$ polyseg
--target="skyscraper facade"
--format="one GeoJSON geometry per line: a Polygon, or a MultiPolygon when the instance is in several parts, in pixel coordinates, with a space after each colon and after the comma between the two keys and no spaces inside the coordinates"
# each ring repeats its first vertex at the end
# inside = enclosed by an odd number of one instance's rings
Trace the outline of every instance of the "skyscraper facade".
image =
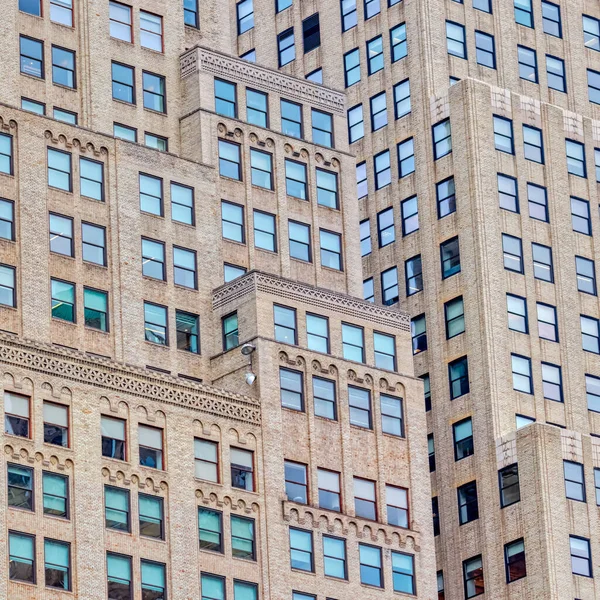
{"type": "Polygon", "coordinates": [[[3,463],[0,472],[1,563],[0,598],[15,600],[81,598],[87,600],[336,600],[351,598],[435,598],[436,571],[423,380],[414,373],[410,316],[399,307],[365,300],[359,229],[365,202],[357,200],[355,152],[347,137],[348,100],[334,68],[339,36],[340,6],[287,2],[276,17],[273,4],[145,0],[9,0],[3,8],[0,108],[0,361],[2,365],[3,463]]]}

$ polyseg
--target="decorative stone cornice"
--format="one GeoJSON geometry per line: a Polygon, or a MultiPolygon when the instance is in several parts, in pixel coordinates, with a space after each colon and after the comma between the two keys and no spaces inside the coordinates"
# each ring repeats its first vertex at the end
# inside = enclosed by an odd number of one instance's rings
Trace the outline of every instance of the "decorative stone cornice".
{"type": "Polygon", "coordinates": [[[260,409],[258,400],[250,397],[194,382],[185,382],[173,376],[152,373],[151,375],[144,369],[97,357],[92,358],[80,351],[57,348],[49,344],[21,339],[9,334],[0,333],[0,363],[11,365],[103,389],[116,391],[165,403],[194,409],[217,416],[260,426],[260,409]]]}
{"type": "Polygon", "coordinates": [[[340,114],[345,114],[345,94],[341,92],[304,80],[228,55],[222,54],[206,48],[197,46],[184,53],[180,58],[180,70],[182,79],[190,76],[199,71],[207,71],[224,78],[245,83],[259,90],[269,91],[340,114]]]}
{"type": "Polygon", "coordinates": [[[384,326],[394,327],[406,331],[410,331],[410,320],[408,314],[401,311],[365,301],[355,297],[327,290],[262,272],[258,271],[253,271],[227,284],[216,289],[213,294],[213,310],[217,309],[246,295],[252,293],[261,292],[293,300],[319,308],[329,310],[334,309],[336,312],[384,326]]]}

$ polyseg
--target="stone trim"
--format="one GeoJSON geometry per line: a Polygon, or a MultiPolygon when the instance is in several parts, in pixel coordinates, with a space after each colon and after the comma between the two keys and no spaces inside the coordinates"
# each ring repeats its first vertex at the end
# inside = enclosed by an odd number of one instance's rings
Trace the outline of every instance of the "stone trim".
{"type": "Polygon", "coordinates": [[[260,90],[268,91],[292,98],[297,102],[300,101],[343,115],[345,114],[345,94],[341,92],[272,70],[250,62],[213,51],[204,47],[197,46],[180,56],[180,70],[182,79],[190,76],[200,71],[206,71],[218,76],[242,82],[260,90]]]}
{"type": "Polygon", "coordinates": [[[79,351],[58,349],[51,345],[32,341],[23,341],[6,334],[0,334],[0,363],[11,365],[85,384],[108,390],[112,390],[156,401],[194,409],[217,416],[256,425],[261,423],[259,400],[202,384],[190,382],[183,382],[177,378],[169,375],[150,374],[143,369],[118,363],[109,359],[92,359],[79,351]]]}
{"type": "Polygon", "coordinates": [[[213,310],[218,309],[250,293],[261,292],[288,299],[326,310],[334,309],[338,313],[374,323],[380,325],[392,327],[405,331],[410,331],[410,320],[408,314],[401,311],[374,304],[354,297],[286,279],[258,271],[253,271],[213,291],[213,310]]]}

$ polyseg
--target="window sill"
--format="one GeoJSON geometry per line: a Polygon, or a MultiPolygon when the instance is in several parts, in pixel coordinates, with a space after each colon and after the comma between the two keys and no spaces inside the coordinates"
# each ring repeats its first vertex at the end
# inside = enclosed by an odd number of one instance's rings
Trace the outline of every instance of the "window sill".
{"type": "Polygon", "coordinates": [[[226,176],[223,175],[219,173],[219,177],[222,179],[224,179],[232,182],[243,183],[243,179],[236,179],[226,176]]]}
{"type": "Polygon", "coordinates": [[[152,48],[147,47],[140,44],[140,48],[145,51],[147,51],[155,55],[163,56],[164,58],[165,54],[164,50],[159,51],[152,48]]]}
{"type": "Polygon", "coordinates": [[[28,17],[32,17],[40,20],[43,21],[44,19],[45,18],[40,15],[35,15],[31,13],[29,13],[25,11],[19,10],[19,14],[26,15],[28,15],[28,17]]]}
{"type": "Polygon", "coordinates": [[[311,260],[308,261],[291,256],[290,255],[290,260],[302,264],[306,265],[310,265],[313,264],[313,261],[311,260]]]}
{"type": "Polygon", "coordinates": [[[7,508],[11,510],[12,511],[13,510],[24,513],[31,514],[35,513],[35,509],[29,509],[7,505],[7,508]]]}
{"type": "Polygon", "coordinates": [[[97,267],[108,270],[108,265],[101,265],[101,264],[88,261],[82,260],[82,263],[85,265],[89,265],[93,267],[97,267]]]}
{"type": "Polygon", "coordinates": [[[364,427],[350,423],[350,428],[353,429],[370,432],[372,433],[375,431],[373,430],[375,429],[371,428],[364,427]]]}
{"type": "MultiPolygon", "coordinates": [[[[116,102],[121,105],[130,107],[137,108],[137,105],[134,100],[134,102],[129,102],[116,98],[113,95],[112,99],[115,103],[116,102]]],[[[123,138],[117,138],[115,139],[119,139],[123,141],[131,141],[129,140],[123,140],[123,138]]],[[[136,143],[140,143],[138,142],[133,142],[136,143]]]]}
{"type": "Polygon", "coordinates": [[[222,237],[221,239],[224,241],[229,242],[236,245],[244,247],[246,247],[246,243],[244,242],[239,242],[239,241],[228,238],[222,237]]]}
{"type": "Polygon", "coordinates": [[[45,77],[39,77],[27,74],[20,71],[20,75],[29,79],[40,82],[45,82],[45,77]]]}
{"type": "MultiPolygon", "coordinates": [[[[51,24],[54,25],[55,25],[64,29],[72,31],[75,31],[75,25],[65,25],[65,24],[50,20],[51,24]]],[[[74,19],[74,14],[73,16],[73,21],[74,19]]]]}
{"type": "MultiPolygon", "coordinates": [[[[161,284],[167,284],[167,280],[165,278],[164,280],[155,278],[147,275],[142,274],[142,276],[143,280],[155,282],[157,282],[161,284]]],[[[158,344],[161,345],[163,344],[158,344]]]]}
{"type": "Polygon", "coordinates": [[[69,321],[55,317],[51,317],[51,321],[53,322],[60,323],[73,327],[77,327],[77,322],[75,321],[69,321]]]}
{"type": "Polygon", "coordinates": [[[275,190],[274,189],[266,188],[265,187],[254,184],[250,184],[253,189],[260,190],[266,192],[268,192],[274,194],[275,192],[275,190]]]}
{"type": "Polygon", "coordinates": [[[75,261],[75,257],[73,256],[67,255],[50,250],[50,252],[51,256],[55,256],[70,260],[75,261]]]}
{"type": "MultiPolygon", "coordinates": [[[[20,310],[16,307],[18,306],[11,306],[3,304],[0,304],[0,309],[4,309],[11,310],[15,312],[17,312],[20,310]]],[[[18,437],[20,437],[19,435],[18,437]]]]}
{"type": "Polygon", "coordinates": [[[74,452],[72,448],[68,446],[61,446],[57,444],[53,444],[48,442],[43,442],[43,446],[47,448],[58,449],[65,450],[70,452],[74,452]]]}
{"type": "MultiPolygon", "coordinates": [[[[148,340],[144,340],[144,343],[148,345],[153,348],[158,348],[166,350],[169,350],[169,345],[165,344],[159,344],[148,340]]],[[[155,373],[157,372],[152,372],[155,373]]]]}
{"type": "Polygon", "coordinates": [[[142,469],[146,469],[155,473],[161,473],[166,474],[168,473],[167,469],[160,469],[140,464],[137,465],[142,469]]]}
{"type": "Polygon", "coordinates": [[[72,87],[57,83],[53,82],[53,86],[54,86],[61,89],[70,91],[77,92],[77,87],[72,87]]]}
{"type": "Polygon", "coordinates": [[[153,109],[148,108],[144,106],[143,109],[144,111],[152,114],[159,115],[163,117],[167,117],[167,112],[165,111],[157,111],[153,109]]]}
{"type": "Polygon", "coordinates": [[[190,291],[193,292],[198,292],[198,287],[190,287],[175,283],[174,282],[174,287],[177,289],[190,291]]]}
{"type": "Polygon", "coordinates": [[[88,326],[84,326],[85,331],[95,332],[102,335],[108,336],[112,333],[108,330],[104,331],[99,329],[88,326]]]}
{"type": "Polygon", "coordinates": [[[331,267],[327,267],[327,266],[320,264],[321,268],[327,271],[343,274],[345,270],[341,269],[335,269],[331,267]]]}
{"type": "Polygon", "coordinates": [[[126,460],[124,460],[112,457],[102,455],[102,460],[107,460],[112,462],[113,461],[119,465],[128,464],[130,463],[126,460]]]}
{"type": "Polygon", "coordinates": [[[71,196],[74,196],[74,192],[71,190],[67,190],[60,188],[55,187],[50,185],[48,185],[48,189],[51,190],[63,193],[63,194],[67,194],[71,196]]]}

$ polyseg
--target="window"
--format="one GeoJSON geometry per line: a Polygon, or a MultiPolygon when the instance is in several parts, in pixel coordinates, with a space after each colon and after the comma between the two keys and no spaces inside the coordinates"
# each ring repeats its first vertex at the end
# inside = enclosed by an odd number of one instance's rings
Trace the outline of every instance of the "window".
{"type": "Polygon", "coordinates": [[[600,148],[595,148],[594,150],[595,166],[595,176],[596,182],[600,182],[600,148]]]}
{"type": "Polygon", "coordinates": [[[241,168],[240,149],[239,145],[221,140],[219,140],[219,175],[225,177],[232,179],[241,181],[241,168]]]}
{"type": "Polygon", "coordinates": [[[379,588],[383,587],[382,559],[381,554],[381,549],[365,544],[359,543],[360,575],[360,580],[362,584],[374,586],[379,588]]]}
{"type": "Polygon", "coordinates": [[[566,498],[583,502],[586,502],[585,484],[583,464],[563,460],[564,468],[565,490],[566,498]]]}
{"type": "Polygon", "coordinates": [[[312,350],[325,353],[329,353],[329,333],[328,318],[307,313],[306,318],[307,338],[308,348],[312,350]]]}
{"type": "Polygon", "coordinates": [[[173,221],[194,225],[194,189],[177,183],[171,182],[170,186],[171,194],[171,216],[173,221]]]}
{"type": "Polygon", "coordinates": [[[293,27],[284,31],[277,36],[278,54],[279,66],[280,68],[289,63],[295,60],[295,44],[293,27]]]}
{"type": "Polygon", "coordinates": [[[55,279],[51,279],[51,313],[53,318],[75,323],[75,285],[71,283],[55,279]]]}
{"type": "Polygon", "coordinates": [[[113,123],[113,135],[117,138],[122,139],[133,142],[137,142],[137,129],[126,126],[117,123],[113,123]]]}
{"type": "Polygon", "coordinates": [[[139,511],[139,523],[140,535],[157,539],[164,539],[163,531],[164,513],[163,500],[161,498],[140,493],[138,497],[139,511]]]}
{"type": "Polygon", "coordinates": [[[472,421],[470,417],[457,423],[453,424],[454,452],[455,462],[474,454],[472,421]]]}
{"type": "Polygon", "coordinates": [[[523,125],[524,151],[524,157],[528,160],[542,164],[544,163],[544,156],[542,134],[541,130],[537,128],[523,125]]]}
{"type": "Polygon", "coordinates": [[[549,305],[537,302],[538,331],[540,338],[556,342],[558,342],[558,331],[556,309],[554,306],[549,305]]]}
{"type": "Polygon", "coordinates": [[[600,506],[600,469],[596,468],[594,468],[594,482],[595,490],[596,502],[597,506],[600,506]]]}
{"type": "Polygon", "coordinates": [[[461,271],[459,241],[457,236],[440,244],[441,267],[442,273],[442,279],[445,279],[461,271]]]}
{"type": "Polygon", "coordinates": [[[470,387],[469,386],[468,361],[466,356],[451,362],[448,367],[449,371],[450,397],[453,400],[469,392],[470,387]]]}
{"type": "Polygon", "coordinates": [[[251,181],[253,185],[266,189],[271,190],[273,189],[272,173],[272,155],[252,148],[250,150],[251,176],[251,181]]]}
{"type": "Polygon", "coordinates": [[[460,525],[468,523],[479,518],[477,491],[476,481],[472,481],[461,486],[457,490],[458,495],[459,521],[460,525]]]}
{"type": "Polygon", "coordinates": [[[419,229],[419,221],[418,212],[417,195],[401,202],[402,230],[404,236],[405,236],[419,229]]]}
{"type": "Polygon", "coordinates": [[[276,12],[278,13],[292,6],[292,0],[276,0],[276,12]]]}
{"type": "Polygon", "coordinates": [[[215,78],[214,81],[215,108],[215,113],[225,116],[233,118],[237,117],[236,85],[232,83],[215,78]]]}
{"type": "Polygon", "coordinates": [[[5,433],[27,438],[30,437],[30,401],[29,397],[23,396],[9,392],[4,392],[4,399],[5,423],[5,433]]]}
{"type": "Polygon", "coordinates": [[[268,98],[267,94],[246,88],[246,116],[248,122],[263,127],[267,127],[268,123],[268,98]]]}
{"type": "MultiPolygon", "coordinates": [[[[408,139],[399,143],[397,147],[398,155],[399,178],[402,178],[414,172],[415,170],[414,145],[413,137],[408,139]]],[[[388,155],[388,180],[390,176],[389,171],[389,151],[385,151],[388,155]]]]}
{"type": "Polygon", "coordinates": [[[372,128],[372,132],[382,128],[388,124],[386,98],[386,92],[384,91],[370,98],[370,109],[372,128]]]}
{"type": "Polygon", "coordinates": [[[321,42],[320,33],[319,13],[316,13],[303,20],[302,24],[304,53],[306,54],[320,46],[321,42]]]}
{"type": "Polygon", "coordinates": [[[413,355],[415,355],[427,350],[428,348],[426,325],[426,318],[424,313],[411,319],[411,331],[413,355]]]}
{"type": "Polygon", "coordinates": [[[50,148],[47,149],[48,171],[48,186],[70,192],[72,192],[72,165],[71,154],[50,148]]]}
{"type": "Polygon", "coordinates": [[[430,377],[428,373],[420,376],[423,381],[424,385],[424,392],[425,408],[426,412],[431,411],[431,398],[430,377]]]}
{"type": "Polygon", "coordinates": [[[126,444],[125,421],[123,420],[102,415],[101,418],[101,434],[102,456],[122,460],[126,460],[126,444]]]}
{"type": "Polygon", "coordinates": [[[0,134],[0,173],[8,174],[12,174],[12,136],[4,134],[0,134]]]}
{"type": "Polygon", "coordinates": [[[404,22],[391,29],[390,31],[391,59],[392,63],[397,61],[407,56],[407,49],[406,26],[404,22]]]}
{"type": "Polygon", "coordinates": [[[232,487],[249,491],[255,491],[254,476],[254,456],[252,451],[243,450],[238,448],[230,447],[231,477],[232,487]]]}
{"type": "Polygon", "coordinates": [[[440,520],[438,502],[438,497],[432,497],[432,506],[433,526],[434,536],[440,535],[440,520]]]}
{"type": "Polygon", "coordinates": [[[315,415],[332,420],[337,420],[336,392],[335,383],[329,380],[317,377],[312,377],[313,386],[314,408],[315,415]]]}
{"type": "Polygon", "coordinates": [[[166,101],[165,78],[162,76],[143,71],[142,75],[144,108],[145,108],[162,113],[166,113],[166,101]]]}
{"type": "Polygon", "coordinates": [[[375,185],[376,190],[383,188],[391,183],[391,176],[390,155],[389,150],[387,150],[378,154],[374,157],[375,185]]]}
{"type": "Polygon", "coordinates": [[[109,4],[110,28],[110,36],[127,42],[132,42],[132,10],[130,6],[111,1],[109,4]]]}
{"type": "Polygon", "coordinates": [[[331,148],[334,146],[333,141],[333,122],[332,115],[315,109],[311,109],[312,125],[312,141],[316,144],[331,148]]]}
{"type": "Polygon", "coordinates": [[[290,257],[307,262],[312,262],[310,226],[305,224],[292,221],[288,222],[289,241],[290,257]]]}
{"type": "Polygon", "coordinates": [[[27,99],[22,97],[21,100],[21,108],[30,112],[41,115],[45,115],[45,104],[35,101],[27,99]]]}
{"type": "MultiPolygon", "coordinates": [[[[393,206],[378,213],[377,218],[379,248],[383,247],[395,241],[394,211],[393,206]]],[[[362,222],[366,225],[365,229],[366,239],[361,241],[361,248],[363,244],[368,246],[368,251],[361,255],[363,256],[371,252],[371,247],[369,225],[369,220],[362,222]]],[[[418,222],[418,214],[417,216],[417,224],[418,222]]]]}
{"type": "Polygon", "coordinates": [[[354,500],[355,514],[357,517],[364,518],[371,520],[377,520],[377,508],[375,482],[368,480],[354,477],[354,500]]]}
{"type": "Polygon", "coordinates": [[[173,246],[173,253],[174,284],[193,289],[197,289],[196,257],[196,253],[193,251],[173,246]]]}
{"type": "Polygon", "coordinates": [[[198,11],[198,4],[197,0],[184,0],[184,20],[185,24],[196,28],[199,26],[198,11]]]}
{"type": "Polygon", "coordinates": [[[493,117],[494,135],[494,141],[496,149],[510,154],[514,154],[514,141],[512,121],[508,119],[494,115],[493,117]]]}
{"type": "Polygon", "coordinates": [[[165,565],[146,560],[141,560],[141,578],[142,600],[153,600],[156,598],[166,598],[165,569],[165,565]]]}
{"type": "Polygon", "coordinates": [[[222,234],[223,238],[235,241],[241,243],[245,243],[244,226],[244,222],[243,207],[226,201],[222,201],[221,206],[222,234]]]}
{"type": "Polygon", "coordinates": [[[367,42],[367,50],[368,72],[369,76],[383,69],[384,65],[383,47],[382,36],[375,37],[367,42]]]}
{"type": "MultiPolygon", "coordinates": [[[[399,291],[397,267],[393,267],[381,273],[382,299],[384,305],[389,306],[399,301],[399,291]]],[[[372,282],[370,287],[373,288],[372,282]]]]}
{"type": "Polygon", "coordinates": [[[141,46],[159,52],[163,52],[163,40],[162,17],[140,10],[140,42],[141,46]]]}
{"type": "Polygon", "coordinates": [[[273,252],[277,252],[275,222],[275,216],[261,211],[255,210],[254,213],[254,241],[255,247],[273,252]]]}
{"type": "Polygon", "coordinates": [[[416,590],[415,583],[414,555],[391,551],[392,565],[393,587],[394,591],[410,594],[415,594],[416,590]]]}
{"type": "Polygon", "coordinates": [[[341,0],[342,28],[342,32],[349,30],[357,25],[357,9],[356,4],[357,0],[341,0]]]}
{"type": "Polygon", "coordinates": [[[592,577],[592,568],[590,542],[587,539],[569,535],[570,544],[571,564],[573,574],[589,577],[592,577]]]}
{"type": "Polygon", "coordinates": [[[139,177],[140,197],[140,210],[144,212],[161,216],[163,215],[163,184],[162,179],[140,173],[139,177]]]}
{"type": "Polygon", "coordinates": [[[449,21],[446,21],[446,32],[447,50],[448,54],[465,59],[467,58],[467,51],[465,35],[465,29],[463,25],[449,21]]]}
{"type": "Polygon", "coordinates": [[[526,357],[515,354],[511,354],[513,385],[514,390],[529,394],[533,394],[533,383],[531,371],[531,358],[526,357]]]}
{"type": "Polygon", "coordinates": [[[413,295],[423,290],[423,284],[422,267],[421,254],[406,260],[405,263],[406,291],[407,296],[413,295]]]}
{"type": "Polygon", "coordinates": [[[128,490],[104,485],[105,522],[105,526],[110,529],[115,529],[121,531],[130,532],[130,494],[128,490]]]}
{"type": "Polygon", "coordinates": [[[142,238],[142,272],[144,276],[160,280],[166,280],[165,263],[165,252],[164,243],[142,238]]]}
{"type": "Polygon", "coordinates": [[[234,580],[233,586],[234,592],[234,596],[233,600],[258,600],[258,588],[257,584],[238,581],[234,580]]]}
{"type": "Polygon", "coordinates": [[[546,63],[548,83],[548,87],[555,90],[566,93],[566,81],[564,65],[564,60],[557,58],[546,54],[546,63]]]}
{"type": "Polygon", "coordinates": [[[139,438],[139,451],[140,465],[157,469],[163,469],[163,430],[161,429],[140,424],[138,428],[139,438]]]}
{"type": "MultiPolygon", "coordinates": [[[[323,545],[324,569],[324,575],[340,579],[347,579],[346,548],[345,540],[326,535],[322,535],[323,545]]],[[[306,600],[314,600],[314,596],[305,596],[306,600]]],[[[304,600],[303,595],[300,595],[298,600],[304,600]]]]}
{"type": "Polygon", "coordinates": [[[68,256],[74,256],[73,237],[73,222],[72,218],[62,216],[50,213],[49,218],[50,250],[51,252],[68,256]]]}
{"type": "Polygon", "coordinates": [[[451,177],[436,184],[436,191],[438,214],[438,218],[442,218],[452,213],[456,212],[456,203],[454,177],[451,177]]]}
{"type": "Polygon", "coordinates": [[[18,9],[23,12],[37,16],[41,16],[41,0],[19,0],[18,9]]]}
{"type": "Polygon", "coordinates": [[[520,492],[518,466],[516,463],[503,468],[498,472],[499,478],[500,504],[502,509],[520,501],[520,492]]]}
{"type": "Polygon", "coordinates": [[[222,318],[223,347],[224,351],[227,351],[238,346],[239,344],[239,338],[238,319],[237,312],[236,312],[222,318]]]}
{"type": "Polygon", "coordinates": [[[9,580],[28,582],[34,584],[36,580],[35,545],[35,537],[31,535],[10,531],[8,532],[9,544],[9,580]]]}
{"type": "Polygon", "coordinates": [[[581,315],[580,317],[582,337],[582,345],[584,350],[592,353],[600,354],[600,334],[599,327],[600,329],[599,321],[594,318],[581,315]]]}
{"type": "Polygon", "coordinates": [[[558,366],[542,362],[541,366],[542,368],[542,378],[544,397],[546,399],[558,402],[563,402],[562,379],[561,368],[558,366]]]}
{"type": "Polygon", "coordinates": [[[298,138],[302,138],[302,109],[300,105],[281,99],[281,125],[283,134],[298,138]]]}
{"type": "Polygon", "coordinates": [[[80,192],[82,196],[100,201],[104,200],[103,165],[102,163],[80,157],[80,192]]]}
{"type": "Polygon", "coordinates": [[[15,464],[8,464],[7,469],[7,482],[8,488],[7,499],[7,503],[9,507],[17,508],[34,511],[33,484],[33,469],[15,464]]]}
{"type": "Polygon", "coordinates": [[[527,314],[526,299],[516,295],[507,294],[507,302],[508,324],[509,329],[523,333],[528,333],[528,319],[527,314]]]}
{"type": "Polygon", "coordinates": [[[381,333],[374,331],[374,350],[375,366],[378,368],[394,371],[396,370],[396,361],[395,340],[394,336],[381,333]]]}
{"type": "Polygon", "coordinates": [[[168,345],[167,314],[167,308],[162,306],[146,302],[144,303],[145,323],[145,340],[151,342],[162,345],[168,345]]]}
{"type": "Polygon", "coordinates": [[[47,443],[64,447],[69,447],[68,414],[68,407],[50,402],[43,402],[44,429],[44,442],[47,443]]]}
{"type": "Polygon", "coordinates": [[[403,399],[383,394],[380,394],[380,398],[382,421],[382,432],[399,437],[404,437],[403,411],[402,400],[403,399]]]}
{"type": "Polygon", "coordinates": [[[580,256],[575,257],[577,280],[577,289],[582,292],[594,295],[597,295],[596,286],[595,265],[594,261],[580,256]]]}
{"type": "Polygon", "coordinates": [[[242,276],[246,273],[246,269],[238,266],[225,263],[224,266],[224,279],[225,283],[227,283],[242,276]]]}
{"type": "Polygon", "coordinates": [[[438,571],[437,574],[437,584],[438,596],[438,600],[445,600],[444,582],[444,578],[443,571],[438,571]]]}
{"type": "Polygon", "coordinates": [[[451,128],[449,119],[446,119],[433,126],[434,161],[452,152],[451,128]]]}
{"type": "Polygon", "coordinates": [[[484,575],[481,555],[469,559],[464,561],[463,562],[463,576],[465,592],[465,598],[469,599],[482,594],[485,592],[484,581],[484,575]]]}
{"type": "Polygon", "coordinates": [[[573,197],[571,197],[571,205],[572,223],[573,231],[587,235],[591,235],[591,223],[589,205],[588,201],[573,197]]]}
{"type": "Polygon", "coordinates": [[[43,42],[21,35],[20,38],[20,72],[26,75],[42,79],[45,77],[44,70],[44,53],[43,42]]]}
{"type": "Polygon", "coordinates": [[[322,206],[337,209],[339,208],[338,187],[338,178],[336,173],[317,168],[316,173],[317,199],[317,203],[322,206]]]}
{"type": "Polygon", "coordinates": [[[59,121],[75,125],[77,125],[77,113],[72,112],[61,109],[54,107],[53,110],[53,118],[59,121]]]}
{"type": "Polygon", "coordinates": [[[320,255],[321,259],[321,265],[335,270],[342,271],[341,240],[341,235],[336,233],[320,229],[320,243],[321,251],[320,255]]]}
{"type": "Polygon", "coordinates": [[[16,294],[15,269],[16,268],[0,264],[0,305],[15,307],[16,305],[16,294]]]}
{"type": "Polygon", "coordinates": [[[594,71],[588,68],[587,72],[588,88],[588,94],[590,102],[597,104],[600,104],[600,72],[594,71]]]}
{"type": "Polygon", "coordinates": [[[256,49],[252,49],[241,55],[240,54],[240,58],[247,61],[247,62],[256,63],[256,49]]]}
{"type": "Polygon", "coordinates": [[[319,508],[340,512],[341,510],[340,476],[339,473],[318,468],[317,472],[318,478],[318,490],[319,508]]]}
{"type": "Polygon", "coordinates": [[[549,247],[534,243],[532,243],[532,252],[534,268],[534,274],[535,278],[553,283],[553,270],[552,249],[549,247]]]}
{"type": "Polygon", "coordinates": [[[369,390],[350,386],[348,388],[348,395],[350,411],[350,424],[367,429],[372,429],[371,395],[369,390]]]}
{"type": "Polygon", "coordinates": [[[68,477],[61,475],[44,471],[42,479],[43,501],[43,513],[57,517],[69,518],[68,483],[68,477]]]}
{"type": "Polygon", "coordinates": [[[218,443],[202,439],[194,438],[195,464],[195,477],[206,481],[219,482],[219,471],[218,448],[218,443]]]}
{"type": "Polygon", "coordinates": [[[592,17],[583,14],[583,23],[584,43],[585,47],[598,51],[600,51],[600,21],[592,17]]]}
{"type": "Polygon", "coordinates": [[[130,557],[111,553],[107,553],[107,586],[109,599],[132,598],[132,566],[130,557]]]}
{"type": "Polygon", "coordinates": [[[307,81],[311,81],[315,83],[322,84],[323,84],[323,69],[319,68],[306,75],[305,77],[307,81]]]}
{"type": "Polygon", "coordinates": [[[521,239],[506,234],[502,234],[502,241],[504,260],[504,268],[508,270],[520,273],[523,273],[523,260],[521,239]]]}
{"type": "Polygon", "coordinates": [[[67,49],[60,48],[56,46],[52,46],[52,73],[53,83],[70,88],[76,88],[75,67],[75,52],[67,49]]]}
{"type": "Polygon", "coordinates": [[[465,330],[464,305],[462,296],[449,301],[444,304],[446,332],[446,338],[450,339],[464,332],[465,330]]]}
{"type": "Polygon", "coordinates": [[[411,111],[410,88],[410,84],[408,78],[394,86],[393,91],[394,102],[395,118],[398,119],[410,113],[411,111]]]}
{"type": "Polygon", "coordinates": [[[291,568],[310,572],[314,572],[313,541],[312,532],[293,528],[290,527],[289,532],[290,548],[291,568]]]}
{"type": "Polygon", "coordinates": [[[50,0],[50,17],[51,21],[70,27],[73,27],[73,0],[50,0]]]}
{"type": "Polygon", "coordinates": [[[125,102],[131,104],[135,104],[135,87],[134,68],[123,64],[112,61],[112,95],[113,99],[125,102]]]}
{"type": "Polygon", "coordinates": [[[560,6],[551,2],[543,1],[541,2],[542,9],[542,21],[544,33],[557,37],[562,37],[560,6]]]}
{"type": "Polygon", "coordinates": [[[285,485],[286,496],[288,501],[304,504],[308,504],[308,488],[307,469],[306,465],[289,461],[284,461],[285,485]]]}
{"type": "Polygon", "coordinates": [[[406,489],[388,485],[386,485],[387,519],[388,524],[405,528],[408,528],[409,524],[408,503],[408,492],[406,489]]]}
{"type": "Polygon", "coordinates": [[[86,327],[99,330],[104,332],[108,331],[108,296],[107,292],[84,287],[84,322],[86,327]]]}
{"type": "Polygon", "coordinates": [[[307,187],[307,173],[305,164],[286,159],[285,160],[286,186],[286,193],[291,196],[298,198],[302,200],[307,200],[308,196],[307,187]]]}
{"type": "Polygon", "coordinates": [[[495,47],[494,38],[493,36],[480,31],[475,31],[476,55],[476,60],[478,64],[494,69],[496,68],[495,47]]]}
{"type": "Polygon", "coordinates": [[[199,541],[199,546],[201,550],[208,550],[223,553],[223,538],[222,513],[208,509],[198,508],[198,515],[199,541]]]}
{"type": "Polygon", "coordinates": [[[531,218],[547,222],[549,220],[548,216],[547,193],[546,188],[534,184],[528,183],[527,186],[529,214],[531,218]]]}
{"type": "Polygon", "coordinates": [[[360,69],[360,53],[357,47],[344,55],[344,65],[345,83],[345,87],[349,87],[359,82],[361,78],[360,69]]]}
{"type": "MultiPolygon", "coordinates": [[[[370,230],[370,219],[360,222],[360,241],[361,257],[369,255],[372,250],[370,230]]],[[[380,242],[380,247],[382,243],[381,237],[383,232],[386,236],[390,236],[390,227],[386,218],[383,223],[380,223],[379,217],[384,215],[385,211],[378,216],[378,223],[380,242]],[[383,224],[383,229],[380,228],[383,224]]],[[[392,218],[392,225],[393,223],[393,209],[388,209],[392,218]]],[[[395,233],[392,227],[391,233],[395,239],[395,233]]]]}
{"type": "Polygon", "coordinates": [[[566,147],[567,169],[570,174],[576,175],[582,177],[587,177],[585,161],[585,148],[584,144],[571,140],[565,140],[566,147]]]}
{"type": "Polygon", "coordinates": [[[380,0],[364,0],[364,6],[365,20],[366,20],[380,13],[380,0]]]}
{"type": "Polygon", "coordinates": [[[237,19],[238,35],[242,34],[254,27],[254,23],[253,0],[242,0],[237,3],[237,19]]]}
{"type": "Polygon", "coordinates": [[[368,302],[374,303],[374,281],[372,277],[363,281],[363,299],[368,302]]]}
{"type": "Polygon", "coordinates": [[[255,521],[253,519],[231,515],[231,533],[232,555],[235,558],[241,558],[245,559],[256,560],[255,537],[255,521]]]}
{"type": "Polygon", "coordinates": [[[280,398],[282,406],[289,409],[304,412],[304,401],[303,380],[302,373],[288,369],[280,368],[279,372],[280,386],[280,398]]]}
{"type": "Polygon", "coordinates": [[[533,15],[532,4],[531,0],[514,0],[514,7],[515,19],[516,23],[533,29],[533,15]]]}

